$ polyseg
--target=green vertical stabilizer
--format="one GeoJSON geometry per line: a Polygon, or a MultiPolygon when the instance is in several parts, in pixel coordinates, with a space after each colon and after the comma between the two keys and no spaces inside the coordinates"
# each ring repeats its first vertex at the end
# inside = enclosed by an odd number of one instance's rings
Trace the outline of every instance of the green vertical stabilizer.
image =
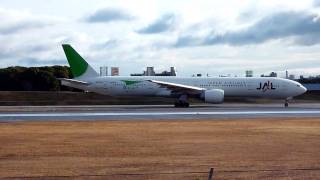
{"type": "Polygon", "coordinates": [[[70,45],[66,44],[62,45],[66,56],[70,66],[71,70],[72,74],[73,72],[74,77],[79,77],[81,76],[87,71],[88,67],[88,63],[73,49],[70,45]]]}

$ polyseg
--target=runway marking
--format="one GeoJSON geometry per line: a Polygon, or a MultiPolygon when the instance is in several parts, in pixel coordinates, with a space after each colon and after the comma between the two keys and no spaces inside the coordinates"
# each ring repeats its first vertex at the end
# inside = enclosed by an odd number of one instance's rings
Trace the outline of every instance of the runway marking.
{"type": "Polygon", "coordinates": [[[257,115],[278,114],[319,114],[320,116],[320,111],[242,111],[244,112],[238,111],[231,111],[209,112],[203,111],[201,112],[139,112],[125,113],[121,112],[117,113],[96,113],[92,112],[88,113],[25,113],[9,114],[11,113],[1,114],[0,112],[0,118],[11,117],[79,117],[100,116],[155,116],[176,115],[257,115]]]}

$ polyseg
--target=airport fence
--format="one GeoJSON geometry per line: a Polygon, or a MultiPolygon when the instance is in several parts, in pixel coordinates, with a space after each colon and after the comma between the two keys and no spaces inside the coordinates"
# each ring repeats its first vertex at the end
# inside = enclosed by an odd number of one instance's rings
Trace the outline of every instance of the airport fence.
{"type": "Polygon", "coordinates": [[[209,171],[192,171],[170,172],[159,172],[137,173],[122,173],[100,174],[88,174],[69,176],[34,176],[26,177],[28,176],[14,177],[7,177],[4,179],[63,179],[67,178],[76,179],[80,178],[81,179],[93,178],[104,179],[188,179],[201,180],[206,179],[210,180],[223,178],[221,179],[262,179],[260,178],[267,179],[281,178],[288,179],[318,179],[320,176],[320,168],[303,168],[281,169],[254,169],[244,170],[246,169],[238,170],[222,170],[211,168],[210,167],[209,171]]]}

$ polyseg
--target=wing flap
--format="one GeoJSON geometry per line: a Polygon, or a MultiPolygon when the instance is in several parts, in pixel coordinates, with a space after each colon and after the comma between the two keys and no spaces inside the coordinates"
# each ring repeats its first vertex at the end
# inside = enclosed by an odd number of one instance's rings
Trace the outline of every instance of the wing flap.
{"type": "Polygon", "coordinates": [[[175,92],[181,92],[189,94],[198,94],[202,93],[206,89],[193,86],[191,86],[180,84],[167,82],[154,80],[147,80],[150,82],[157,84],[161,87],[163,87],[171,90],[175,92]]]}

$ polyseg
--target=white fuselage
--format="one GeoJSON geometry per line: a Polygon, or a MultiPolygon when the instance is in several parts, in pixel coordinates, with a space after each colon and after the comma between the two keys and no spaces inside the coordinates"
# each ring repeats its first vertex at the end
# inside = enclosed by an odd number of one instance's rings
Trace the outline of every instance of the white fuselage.
{"type": "Polygon", "coordinates": [[[219,89],[223,90],[226,97],[232,96],[233,97],[250,97],[273,98],[283,99],[296,96],[304,93],[306,90],[300,83],[286,79],[278,78],[260,77],[262,78],[233,78],[221,77],[217,78],[203,77],[192,77],[188,78],[178,77],[152,77],[148,76],[138,77],[112,77],[106,76],[108,77],[98,77],[86,79],[84,80],[90,84],[86,86],[76,86],[67,83],[65,85],[89,91],[112,96],[163,96],[167,97],[174,96],[174,92],[157,84],[153,83],[147,80],[155,80],[185,85],[202,88],[207,90],[214,89],[219,89]]]}

